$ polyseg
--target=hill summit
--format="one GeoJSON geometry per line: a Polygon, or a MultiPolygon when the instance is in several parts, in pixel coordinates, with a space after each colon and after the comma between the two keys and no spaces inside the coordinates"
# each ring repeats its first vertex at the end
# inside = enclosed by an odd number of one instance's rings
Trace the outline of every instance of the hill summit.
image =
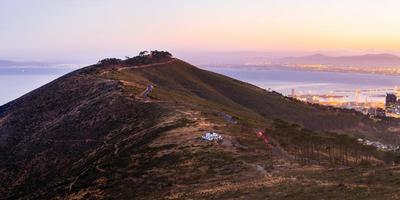
{"type": "Polygon", "coordinates": [[[295,100],[219,74],[200,69],[174,57],[170,53],[162,51],[142,52],[137,56],[125,60],[109,58],[66,75],[5,105],[0,108],[0,199],[231,199],[305,199],[322,197],[326,199],[351,198],[391,198],[398,194],[398,177],[392,175],[400,170],[392,165],[399,161],[395,152],[384,152],[357,142],[359,137],[397,146],[399,121],[386,119],[374,121],[358,112],[303,103],[295,100]],[[216,141],[204,139],[215,135],[216,141]]]}

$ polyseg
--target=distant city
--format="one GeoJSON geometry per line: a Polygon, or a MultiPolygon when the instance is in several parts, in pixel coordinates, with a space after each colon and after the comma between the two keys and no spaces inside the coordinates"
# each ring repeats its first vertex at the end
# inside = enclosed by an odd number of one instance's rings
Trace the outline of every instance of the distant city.
{"type": "Polygon", "coordinates": [[[332,91],[327,94],[312,94],[311,92],[305,93],[301,91],[297,92],[294,88],[288,96],[304,102],[323,105],[349,109],[353,109],[358,111],[373,118],[391,117],[396,118],[400,118],[400,99],[397,97],[400,96],[400,88],[396,88],[390,89],[368,89],[358,90],[338,90],[332,91]],[[348,95],[352,93],[354,95],[348,95]]]}

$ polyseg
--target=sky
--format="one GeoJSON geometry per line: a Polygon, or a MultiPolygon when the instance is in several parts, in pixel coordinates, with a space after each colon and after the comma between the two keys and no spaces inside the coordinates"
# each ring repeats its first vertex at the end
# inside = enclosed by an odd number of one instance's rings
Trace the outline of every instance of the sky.
{"type": "Polygon", "coordinates": [[[310,0],[203,0],[199,1],[179,0],[15,0],[0,0],[0,59],[29,60],[46,60],[72,62],[72,61],[87,62],[106,57],[119,57],[135,55],[138,51],[155,49],[166,50],[182,55],[189,55],[198,52],[278,52],[272,55],[287,54],[291,52],[311,52],[318,51],[338,54],[370,52],[383,52],[400,54],[400,0],[338,0],[332,1],[310,0]]]}

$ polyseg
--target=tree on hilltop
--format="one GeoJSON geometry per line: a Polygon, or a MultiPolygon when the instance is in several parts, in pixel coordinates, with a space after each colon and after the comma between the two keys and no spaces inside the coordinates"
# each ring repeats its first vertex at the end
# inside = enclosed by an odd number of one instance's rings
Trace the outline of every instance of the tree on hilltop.
{"type": "Polygon", "coordinates": [[[115,64],[119,64],[123,61],[121,59],[115,58],[106,58],[101,60],[97,63],[99,64],[106,65],[115,64]]]}
{"type": "Polygon", "coordinates": [[[163,51],[153,50],[155,51],[151,51],[150,55],[152,56],[150,57],[157,58],[171,58],[172,56],[172,54],[167,51],[163,51]]]}
{"type": "Polygon", "coordinates": [[[141,57],[149,55],[149,52],[147,51],[142,51],[139,53],[139,57],[140,55],[141,57]]]}

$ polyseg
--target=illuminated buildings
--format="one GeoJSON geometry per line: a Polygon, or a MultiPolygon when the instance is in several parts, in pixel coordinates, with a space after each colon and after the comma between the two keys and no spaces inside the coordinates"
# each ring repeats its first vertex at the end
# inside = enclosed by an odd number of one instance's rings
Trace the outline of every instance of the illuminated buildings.
{"type": "Polygon", "coordinates": [[[385,100],[386,106],[394,104],[397,104],[397,97],[396,95],[391,93],[387,93],[386,98],[386,102],[385,100]]]}
{"type": "Polygon", "coordinates": [[[389,116],[394,117],[398,117],[400,114],[400,103],[397,99],[397,96],[395,94],[391,93],[387,93],[386,96],[385,103],[386,115],[389,116]]]}
{"type": "Polygon", "coordinates": [[[301,91],[296,91],[293,89],[289,92],[288,96],[296,99],[301,101],[310,103],[343,108],[348,109],[352,109],[360,112],[373,118],[392,117],[396,118],[400,118],[400,99],[397,98],[397,93],[400,93],[400,89],[396,87],[395,89],[387,88],[372,88],[370,89],[366,88],[362,89],[346,90],[336,90],[328,92],[324,94],[318,93],[310,93],[312,92],[305,93],[301,91]]]}

